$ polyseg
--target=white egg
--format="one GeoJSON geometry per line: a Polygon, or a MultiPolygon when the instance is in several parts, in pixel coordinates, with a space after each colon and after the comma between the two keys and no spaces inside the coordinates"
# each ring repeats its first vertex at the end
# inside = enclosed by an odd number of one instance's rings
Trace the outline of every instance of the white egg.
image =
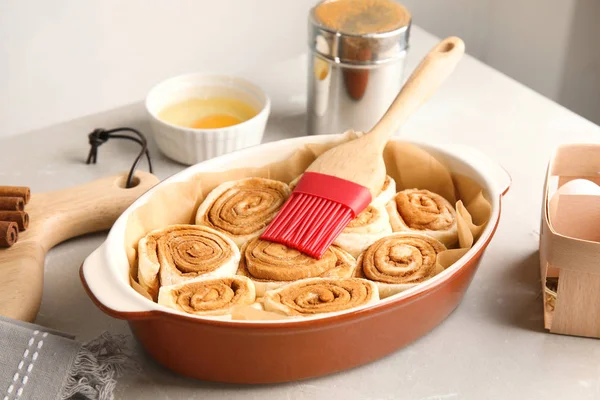
{"type": "Polygon", "coordinates": [[[593,182],[585,179],[577,179],[570,181],[563,185],[558,189],[558,194],[573,194],[600,195],[600,186],[593,182]]]}

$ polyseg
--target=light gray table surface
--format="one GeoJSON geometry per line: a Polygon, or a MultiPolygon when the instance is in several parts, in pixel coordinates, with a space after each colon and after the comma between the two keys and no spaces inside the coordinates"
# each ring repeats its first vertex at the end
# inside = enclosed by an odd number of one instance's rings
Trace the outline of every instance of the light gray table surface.
{"type": "MultiPolygon", "coordinates": [[[[131,336],[127,323],[107,316],[95,307],[84,291],[78,277],[78,269],[83,259],[104,241],[105,233],[75,239],[57,246],[47,255],[43,301],[37,323],[74,334],[81,340],[89,340],[105,330],[128,334],[130,344],[143,369],[141,373],[130,373],[120,379],[116,392],[116,399],[312,399],[316,398],[379,399],[600,399],[600,344],[597,340],[548,334],[544,331],[537,255],[543,180],[549,156],[557,144],[569,142],[600,142],[600,128],[470,57],[465,57],[450,80],[408,123],[402,133],[406,138],[470,145],[484,152],[510,172],[514,183],[504,202],[500,226],[462,303],[454,313],[431,333],[405,348],[371,364],[325,377],[280,385],[238,386],[191,380],[167,371],[146,356],[131,336]]],[[[136,126],[149,135],[143,105],[139,103],[0,140],[0,184],[29,185],[34,192],[63,188],[127,170],[138,147],[129,143],[109,142],[100,148],[97,166],[84,165],[88,149],[87,134],[96,127],[136,126]]],[[[244,74],[266,89],[273,101],[273,111],[267,127],[265,142],[304,134],[305,58],[300,52],[297,58],[244,74]]],[[[408,64],[410,70],[434,43],[436,38],[415,27],[408,64]]],[[[163,178],[182,170],[183,166],[165,159],[151,142],[156,175],[163,178]]]]}

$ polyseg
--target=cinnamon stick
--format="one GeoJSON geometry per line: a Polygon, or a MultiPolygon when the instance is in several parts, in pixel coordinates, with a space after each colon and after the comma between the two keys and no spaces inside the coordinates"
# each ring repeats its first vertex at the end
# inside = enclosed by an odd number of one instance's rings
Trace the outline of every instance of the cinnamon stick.
{"type": "Polygon", "coordinates": [[[9,247],[13,245],[18,239],[18,234],[19,232],[17,223],[13,222],[5,221],[0,221],[0,247],[9,247]]]}
{"type": "Polygon", "coordinates": [[[30,197],[30,187],[8,186],[0,186],[0,197],[21,197],[26,205],[29,201],[30,197]]]}
{"type": "Polygon", "coordinates": [[[0,211],[0,221],[4,221],[13,222],[17,223],[19,230],[23,231],[27,229],[29,224],[29,217],[27,213],[23,211],[0,211]]]}
{"type": "Polygon", "coordinates": [[[23,198],[19,197],[0,197],[0,210],[13,211],[23,211],[24,209],[24,202],[23,198]]]}

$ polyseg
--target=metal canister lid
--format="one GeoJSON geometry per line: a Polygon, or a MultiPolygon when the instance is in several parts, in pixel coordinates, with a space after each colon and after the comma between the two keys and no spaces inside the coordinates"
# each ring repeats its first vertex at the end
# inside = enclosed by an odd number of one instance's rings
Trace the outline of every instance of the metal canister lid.
{"type": "Polygon", "coordinates": [[[404,6],[392,0],[324,0],[311,9],[310,16],[309,38],[311,49],[326,59],[339,63],[360,64],[365,65],[376,64],[396,59],[403,56],[408,47],[411,19],[410,13],[404,6]]]}

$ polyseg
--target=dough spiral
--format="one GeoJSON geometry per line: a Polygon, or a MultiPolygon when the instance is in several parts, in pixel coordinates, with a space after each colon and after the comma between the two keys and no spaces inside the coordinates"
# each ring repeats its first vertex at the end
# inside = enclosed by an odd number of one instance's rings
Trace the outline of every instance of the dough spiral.
{"type": "Polygon", "coordinates": [[[434,238],[422,234],[408,233],[397,233],[381,239],[372,244],[366,251],[361,254],[357,262],[356,277],[365,278],[373,281],[378,285],[380,297],[384,298],[407,289],[440,273],[443,269],[436,260],[439,253],[446,250],[445,246],[434,238]]]}
{"type": "Polygon", "coordinates": [[[256,298],[254,286],[250,280],[244,277],[238,276],[231,277],[209,278],[204,278],[186,282],[176,285],[161,287],[158,299],[158,303],[177,310],[191,314],[208,316],[215,315],[223,315],[230,314],[232,308],[237,305],[249,305],[253,303],[256,298]]]}
{"type": "Polygon", "coordinates": [[[229,236],[240,247],[249,240],[260,235],[275,216],[290,194],[290,189],[286,184],[278,181],[262,178],[247,178],[241,180],[226,182],[220,185],[210,192],[201,204],[196,215],[196,224],[209,226],[229,236]]]}
{"type": "Polygon", "coordinates": [[[315,259],[285,245],[254,238],[242,247],[240,264],[237,273],[251,279],[255,285],[258,296],[262,296],[266,291],[277,288],[291,281],[314,277],[350,277],[353,273],[356,266],[356,261],[351,255],[335,246],[331,246],[320,259],[315,259]]]}
{"type": "Polygon", "coordinates": [[[452,205],[445,199],[441,196],[428,190],[408,189],[397,193],[388,203],[386,207],[389,215],[392,228],[394,232],[409,232],[422,233],[434,237],[448,247],[455,245],[458,240],[458,233],[456,212],[452,205]]]}
{"type": "Polygon", "coordinates": [[[138,242],[138,280],[141,286],[147,290],[152,297],[156,298],[160,286],[167,286],[180,283],[203,275],[222,276],[235,274],[239,262],[240,254],[238,249],[232,241],[220,232],[204,226],[192,225],[172,225],[165,228],[152,231],[138,242]]]}
{"type": "Polygon", "coordinates": [[[376,207],[369,205],[366,209],[361,212],[355,219],[350,222],[334,242],[334,244],[349,252],[352,256],[356,257],[373,243],[379,239],[392,233],[392,229],[390,225],[388,214],[384,207],[376,207]]]}
{"type": "Polygon", "coordinates": [[[266,293],[263,299],[265,310],[277,312],[292,316],[306,316],[329,313],[362,307],[378,302],[379,298],[377,289],[373,282],[364,279],[352,278],[339,279],[333,278],[312,278],[298,281],[266,293]]]}

